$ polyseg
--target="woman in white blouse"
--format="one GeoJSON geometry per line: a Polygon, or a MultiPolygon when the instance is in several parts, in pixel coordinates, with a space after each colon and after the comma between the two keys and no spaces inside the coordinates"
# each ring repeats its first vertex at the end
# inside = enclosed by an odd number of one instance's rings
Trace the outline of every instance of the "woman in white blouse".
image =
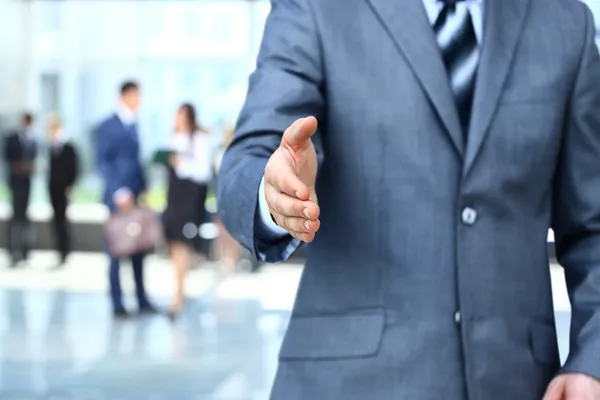
{"type": "Polygon", "coordinates": [[[175,120],[175,131],[171,141],[171,152],[169,174],[169,185],[167,199],[167,207],[163,215],[163,221],[171,259],[174,269],[176,288],[175,297],[170,310],[169,315],[172,319],[176,318],[182,310],[184,299],[184,280],[191,261],[194,241],[198,240],[200,226],[205,220],[205,210],[204,205],[206,197],[208,184],[212,177],[212,153],[210,137],[208,133],[198,127],[195,109],[191,104],[183,104],[178,110],[175,120]]]}

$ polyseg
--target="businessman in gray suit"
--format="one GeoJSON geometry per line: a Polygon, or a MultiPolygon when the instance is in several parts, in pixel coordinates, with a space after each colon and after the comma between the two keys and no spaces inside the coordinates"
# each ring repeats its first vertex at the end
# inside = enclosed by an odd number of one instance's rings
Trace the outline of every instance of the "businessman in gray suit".
{"type": "Polygon", "coordinates": [[[269,262],[283,262],[303,242],[311,242],[291,321],[280,352],[279,367],[271,397],[276,400],[537,400],[600,399],[600,90],[600,58],[594,42],[594,24],[588,7],[575,0],[479,0],[462,2],[426,0],[275,0],[267,23],[260,54],[234,140],[224,158],[219,181],[219,213],[230,232],[258,257],[269,262]],[[548,228],[554,228],[558,258],[565,271],[572,306],[571,353],[561,368],[558,352],[546,244],[548,228]]]}

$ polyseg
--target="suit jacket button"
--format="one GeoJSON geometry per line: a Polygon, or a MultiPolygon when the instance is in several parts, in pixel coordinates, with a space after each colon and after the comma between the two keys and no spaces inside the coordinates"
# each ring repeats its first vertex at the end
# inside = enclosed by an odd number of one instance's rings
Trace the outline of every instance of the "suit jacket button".
{"type": "Polygon", "coordinates": [[[467,225],[473,225],[475,222],[477,218],[477,211],[474,209],[470,207],[465,207],[462,212],[461,217],[463,223],[467,225]]]}
{"type": "Polygon", "coordinates": [[[461,320],[461,315],[460,311],[456,311],[454,315],[454,320],[456,324],[460,324],[461,320]]]}

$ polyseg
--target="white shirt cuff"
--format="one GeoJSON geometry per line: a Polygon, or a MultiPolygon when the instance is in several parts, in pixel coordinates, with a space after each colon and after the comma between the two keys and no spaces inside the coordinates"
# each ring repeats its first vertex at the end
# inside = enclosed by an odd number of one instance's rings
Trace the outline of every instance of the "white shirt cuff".
{"type": "Polygon", "coordinates": [[[259,210],[261,219],[263,226],[275,236],[283,237],[289,234],[286,230],[276,224],[273,220],[265,197],[264,182],[264,176],[261,180],[258,193],[259,201],[259,210]]]}

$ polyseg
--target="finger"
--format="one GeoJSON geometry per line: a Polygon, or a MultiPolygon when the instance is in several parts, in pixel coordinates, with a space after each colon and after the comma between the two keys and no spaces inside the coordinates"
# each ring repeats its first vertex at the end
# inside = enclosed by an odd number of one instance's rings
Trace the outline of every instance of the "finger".
{"type": "Polygon", "coordinates": [[[542,400],[563,400],[564,396],[564,381],[562,376],[558,376],[550,383],[544,396],[542,400]]]}
{"type": "Polygon", "coordinates": [[[302,241],[306,243],[309,243],[313,241],[315,237],[315,233],[311,233],[293,232],[293,231],[289,234],[293,237],[302,241]]]}
{"type": "Polygon", "coordinates": [[[280,215],[274,215],[277,224],[288,231],[291,231],[299,233],[316,233],[320,226],[320,220],[308,220],[304,218],[292,217],[287,217],[280,215]]]}
{"type": "Polygon", "coordinates": [[[316,131],[318,124],[317,119],[311,116],[296,121],[285,131],[282,140],[283,143],[293,149],[298,148],[304,148],[310,145],[310,139],[316,131]]]}
{"type": "Polygon", "coordinates": [[[307,186],[294,174],[291,169],[276,168],[268,165],[265,169],[265,181],[273,185],[278,192],[284,193],[291,197],[294,197],[301,200],[308,200],[310,193],[307,186]]]}
{"type": "Polygon", "coordinates": [[[270,210],[273,215],[279,215],[283,217],[297,217],[315,221],[317,220],[320,214],[320,210],[318,205],[311,201],[303,201],[280,192],[277,189],[270,185],[265,185],[266,200],[270,210]]]}

